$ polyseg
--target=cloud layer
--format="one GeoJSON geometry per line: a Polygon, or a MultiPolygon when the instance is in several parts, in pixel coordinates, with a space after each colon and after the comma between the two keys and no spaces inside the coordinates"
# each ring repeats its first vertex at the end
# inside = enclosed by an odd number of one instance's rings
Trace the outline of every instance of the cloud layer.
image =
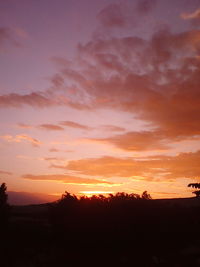
{"type": "Polygon", "coordinates": [[[35,180],[54,181],[63,182],[61,183],[76,185],[98,185],[107,186],[111,186],[116,185],[113,183],[101,180],[95,179],[91,179],[83,178],[67,175],[56,174],[42,175],[35,175],[27,174],[22,176],[25,179],[35,180]]]}
{"type": "Polygon", "coordinates": [[[143,158],[122,158],[110,157],[106,156],[99,158],[94,158],[75,160],[69,161],[67,165],[63,166],[54,166],[57,168],[61,168],[69,171],[74,171],[80,174],[84,175],[97,176],[101,176],[105,178],[116,177],[128,177],[134,179],[134,177],[148,181],[153,181],[172,180],[180,178],[200,179],[200,167],[199,163],[200,157],[200,151],[196,151],[198,152],[182,153],[176,156],[151,156],[143,158]]]}
{"type": "MultiPolygon", "coordinates": [[[[159,130],[153,135],[160,133],[168,138],[184,138],[199,135],[200,131],[200,120],[198,115],[200,111],[200,93],[199,86],[200,80],[199,75],[200,63],[198,55],[200,44],[200,31],[196,30],[192,30],[176,34],[166,30],[155,32],[150,40],[145,40],[136,36],[118,38],[114,37],[107,39],[98,39],[92,40],[86,44],[80,45],[78,49],[79,57],[77,62],[82,70],[77,70],[77,66],[65,66],[59,74],[64,81],[69,80],[76,88],[73,94],[69,94],[61,90],[56,91],[51,89],[43,92],[36,92],[25,95],[14,94],[4,95],[0,96],[0,107],[20,107],[26,104],[39,108],[60,105],[65,105],[79,109],[93,110],[99,108],[109,108],[128,112],[133,114],[139,119],[148,122],[159,130]]],[[[60,123],[64,126],[85,129],[91,129],[84,125],[69,121],[60,123]]]]}

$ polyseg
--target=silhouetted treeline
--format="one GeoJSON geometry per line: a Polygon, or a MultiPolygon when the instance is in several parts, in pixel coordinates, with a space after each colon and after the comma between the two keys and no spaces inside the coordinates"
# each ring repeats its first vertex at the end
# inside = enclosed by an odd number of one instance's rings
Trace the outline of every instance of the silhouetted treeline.
{"type": "Polygon", "coordinates": [[[151,199],[150,195],[145,191],[141,197],[137,194],[118,193],[114,195],[112,193],[108,196],[101,195],[89,197],[85,196],[78,198],[78,197],[67,192],[64,194],[60,200],[50,206],[49,211],[50,221],[55,231],[62,232],[68,236],[68,239],[78,239],[83,238],[85,243],[89,234],[91,238],[95,236],[95,239],[104,239],[106,234],[106,238],[119,238],[126,229],[127,232],[131,224],[131,228],[141,216],[140,212],[142,207],[147,204],[146,202],[151,199]]]}
{"type": "Polygon", "coordinates": [[[0,267],[25,267],[32,266],[36,267],[91,266],[129,266],[146,267],[150,266],[173,267],[179,266],[184,267],[194,267],[199,266],[200,254],[200,203],[198,198],[188,199],[184,205],[180,205],[173,201],[152,200],[149,194],[145,191],[141,196],[134,194],[118,193],[114,195],[111,194],[106,197],[102,195],[89,197],[78,197],[67,192],[56,202],[48,204],[22,207],[13,207],[11,218],[5,239],[0,239],[1,248],[0,267]],[[196,205],[186,205],[194,200],[196,205]]]}
{"type": "Polygon", "coordinates": [[[156,233],[187,231],[192,223],[199,223],[199,212],[195,208],[191,208],[172,206],[151,200],[150,195],[145,191],[141,197],[137,194],[118,193],[114,195],[111,194],[107,197],[102,195],[89,197],[84,196],[80,198],[67,192],[63,195],[61,199],[49,206],[49,220],[55,231],[61,231],[73,239],[77,238],[79,239],[81,234],[84,235],[96,233],[95,238],[103,239],[106,232],[106,237],[114,238],[129,238],[132,234],[136,235],[142,232],[150,236],[154,235],[155,238],[156,233]]]}
{"type": "MultiPolygon", "coordinates": [[[[115,258],[114,254],[127,254],[125,262],[133,266],[176,266],[175,263],[166,265],[157,259],[157,265],[153,259],[153,255],[157,255],[158,258],[167,257],[172,254],[178,249],[179,251],[186,246],[194,241],[200,243],[200,218],[199,207],[190,207],[175,205],[158,201],[151,200],[150,195],[145,191],[141,197],[136,194],[117,193],[117,195],[84,197],[79,198],[66,192],[60,200],[52,205],[49,210],[50,220],[57,242],[75,244],[81,251],[83,247],[88,248],[95,254],[100,250],[106,254],[109,250],[112,256],[110,260],[115,258]]],[[[181,262],[182,266],[191,266],[198,266],[193,255],[193,261],[190,259],[185,259],[181,262]]],[[[114,266],[118,266],[118,256],[114,266]]],[[[98,267],[103,265],[100,259],[98,267]]],[[[178,262],[182,260],[180,256],[178,262]]],[[[173,254],[174,260],[176,258],[173,254]]]]}

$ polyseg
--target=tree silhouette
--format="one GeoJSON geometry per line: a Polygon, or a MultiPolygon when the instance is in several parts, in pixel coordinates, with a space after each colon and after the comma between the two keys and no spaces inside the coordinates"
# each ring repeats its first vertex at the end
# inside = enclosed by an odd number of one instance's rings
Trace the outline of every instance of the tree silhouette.
{"type": "Polygon", "coordinates": [[[6,192],[7,188],[5,183],[2,183],[0,187],[0,215],[1,221],[0,219],[0,224],[2,224],[2,225],[6,223],[8,219],[9,213],[9,206],[7,202],[8,196],[6,192]]]}
{"type": "MultiPolygon", "coordinates": [[[[187,187],[197,188],[195,189],[200,189],[200,183],[191,183],[187,185],[189,186],[187,187]]],[[[200,197],[200,190],[196,190],[196,191],[191,192],[197,196],[195,197],[200,197]]]]}
{"type": "Polygon", "coordinates": [[[5,205],[7,202],[7,196],[6,192],[7,188],[5,183],[2,183],[0,187],[0,205],[5,205]]]}
{"type": "Polygon", "coordinates": [[[146,200],[151,199],[152,199],[150,194],[147,193],[147,191],[144,191],[142,194],[141,198],[144,199],[148,199],[146,200]]]}

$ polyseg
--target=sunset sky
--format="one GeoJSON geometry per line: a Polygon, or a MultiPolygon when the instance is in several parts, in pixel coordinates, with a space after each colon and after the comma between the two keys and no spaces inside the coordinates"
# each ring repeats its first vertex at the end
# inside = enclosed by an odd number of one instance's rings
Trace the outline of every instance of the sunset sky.
{"type": "Polygon", "coordinates": [[[5,182],[11,191],[59,196],[66,191],[77,194],[87,194],[94,192],[113,192],[142,193],[145,189],[154,198],[192,197],[191,190],[186,186],[192,182],[200,182],[200,0],[194,0],[56,0],[0,0],[0,162],[0,183],[5,182]]]}

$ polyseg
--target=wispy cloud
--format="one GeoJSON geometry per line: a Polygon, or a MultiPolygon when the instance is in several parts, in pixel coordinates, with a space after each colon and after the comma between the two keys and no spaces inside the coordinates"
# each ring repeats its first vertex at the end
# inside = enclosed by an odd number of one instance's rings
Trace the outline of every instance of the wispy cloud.
{"type": "Polygon", "coordinates": [[[200,19],[200,7],[198,10],[197,8],[194,12],[190,13],[183,13],[180,15],[182,19],[186,20],[199,19],[200,19]]]}
{"type": "Polygon", "coordinates": [[[60,150],[56,148],[51,148],[50,147],[49,152],[60,152],[60,150]]]}
{"type": "Polygon", "coordinates": [[[20,123],[19,123],[16,125],[20,128],[26,129],[30,129],[34,127],[28,124],[20,123]]]}
{"type": "Polygon", "coordinates": [[[22,176],[22,178],[26,179],[35,180],[54,181],[63,182],[61,183],[76,185],[96,185],[109,186],[113,186],[116,184],[103,180],[97,179],[93,179],[83,178],[67,175],[56,174],[40,175],[36,175],[27,174],[22,176]]]}
{"type": "Polygon", "coordinates": [[[14,173],[6,171],[2,170],[0,170],[0,174],[7,175],[12,175],[14,173]]]}
{"type": "Polygon", "coordinates": [[[36,126],[23,123],[19,123],[16,125],[20,128],[29,129],[33,128],[45,130],[50,131],[60,131],[64,130],[64,128],[58,125],[54,124],[44,123],[45,124],[36,125],[36,126]]]}
{"type": "Polygon", "coordinates": [[[13,135],[8,135],[0,136],[0,138],[8,142],[18,143],[25,142],[23,141],[30,143],[34,146],[36,147],[42,144],[43,143],[38,140],[29,136],[30,135],[22,134],[21,135],[11,136],[13,135]]]}
{"type": "Polygon", "coordinates": [[[15,39],[15,33],[11,28],[5,27],[0,27],[0,49],[4,48],[5,46],[6,48],[6,44],[9,44],[13,46],[17,47],[21,46],[19,42],[15,39]]]}
{"type": "Polygon", "coordinates": [[[103,125],[99,127],[101,129],[105,131],[112,132],[122,132],[126,130],[125,128],[113,125],[103,125]]]}
{"type": "Polygon", "coordinates": [[[6,108],[10,108],[12,107],[16,108],[20,108],[24,106],[30,106],[38,108],[49,108],[55,106],[67,106],[80,110],[89,110],[90,108],[88,104],[86,103],[81,103],[77,102],[72,99],[69,98],[68,95],[54,93],[47,89],[46,91],[42,92],[33,92],[29,94],[21,94],[13,93],[4,95],[0,95],[0,107],[6,108]]]}
{"type": "Polygon", "coordinates": [[[9,94],[5,95],[0,95],[0,107],[21,107],[24,105],[28,105],[30,106],[42,108],[51,106],[55,105],[55,102],[51,99],[41,93],[37,92],[33,92],[35,93],[25,94],[27,95],[22,95],[14,93],[9,94]]]}
{"type": "Polygon", "coordinates": [[[50,161],[62,161],[65,159],[58,157],[45,157],[40,159],[43,159],[41,160],[50,161]]]}
{"type": "Polygon", "coordinates": [[[92,128],[88,126],[77,123],[73,121],[64,121],[60,122],[60,126],[61,125],[68,127],[80,129],[85,130],[91,130],[92,128]]]}
{"type": "Polygon", "coordinates": [[[39,128],[50,131],[60,131],[64,130],[64,128],[60,126],[52,124],[42,124],[38,126],[39,128]]]}

